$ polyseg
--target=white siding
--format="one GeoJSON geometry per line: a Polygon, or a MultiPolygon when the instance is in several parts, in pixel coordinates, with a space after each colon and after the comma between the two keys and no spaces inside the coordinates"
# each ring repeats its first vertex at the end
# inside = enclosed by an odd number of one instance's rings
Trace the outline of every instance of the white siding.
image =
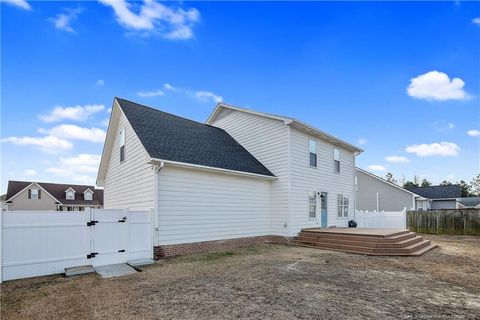
{"type": "Polygon", "coordinates": [[[150,209],[154,207],[153,195],[154,185],[154,172],[151,165],[147,163],[148,159],[146,151],[122,112],[120,114],[119,124],[116,129],[114,142],[109,161],[105,179],[104,192],[104,208],[126,208],[142,210],[150,209]],[[125,127],[126,142],[125,145],[125,161],[120,164],[119,139],[120,141],[119,133],[125,127]]]}
{"type": "Polygon", "coordinates": [[[248,237],[253,236],[270,235],[270,190],[271,186],[269,181],[220,173],[175,167],[171,167],[167,165],[158,173],[158,244],[162,245],[248,237]]]}
{"type": "Polygon", "coordinates": [[[336,146],[335,148],[340,150],[340,157],[341,167],[340,174],[335,173],[334,162],[334,146],[326,142],[308,134],[293,128],[290,129],[291,160],[291,176],[292,180],[291,193],[291,199],[292,203],[291,208],[291,236],[299,232],[301,228],[319,226],[320,218],[320,204],[317,209],[317,215],[318,219],[309,219],[308,210],[308,195],[310,191],[321,192],[328,192],[327,212],[328,214],[328,226],[337,226],[342,227],[347,225],[348,220],[352,219],[354,215],[354,179],[355,169],[353,152],[345,150],[336,146]],[[337,218],[337,195],[342,194],[349,197],[349,214],[348,218],[337,218]],[[309,166],[309,155],[308,142],[309,138],[314,138],[317,142],[317,168],[313,168],[309,166]]]}
{"type": "Polygon", "coordinates": [[[224,109],[218,116],[212,124],[225,130],[261,162],[274,174],[278,177],[278,180],[272,181],[271,210],[272,214],[271,219],[271,232],[275,235],[287,235],[287,227],[284,226],[288,221],[288,127],[281,121],[230,109],[224,109]]]}

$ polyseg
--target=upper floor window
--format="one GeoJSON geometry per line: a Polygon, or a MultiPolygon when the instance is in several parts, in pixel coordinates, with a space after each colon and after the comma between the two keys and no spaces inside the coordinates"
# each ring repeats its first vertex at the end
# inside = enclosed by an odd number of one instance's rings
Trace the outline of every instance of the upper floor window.
{"type": "Polygon", "coordinates": [[[38,189],[29,189],[29,199],[41,199],[41,191],[38,189]]]}
{"type": "Polygon", "coordinates": [[[74,200],[75,198],[75,192],[72,190],[70,189],[66,191],[66,199],[69,200],[74,200]]]}
{"type": "Polygon", "coordinates": [[[315,192],[311,192],[309,195],[309,218],[314,219],[312,218],[316,218],[317,201],[316,194],[315,192]]]}
{"type": "Polygon", "coordinates": [[[89,190],[87,190],[84,194],[84,200],[90,201],[93,200],[93,195],[91,191],[89,190]]]}
{"type": "Polygon", "coordinates": [[[336,173],[340,173],[340,152],[339,150],[334,148],[334,169],[336,173]]]}
{"type": "Polygon", "coordinates": [[[339,194],[338,196],[337,209],[338,217],[348,217],[349,205],[349,198],[346,196],[342,194],[339,194]]]}
{"type": "Polygon", "coordinates": [[[313,167],[317,167],[317,143],[315,140],[311,139],[309,139],[309,156],[310,166],[313,167]]]}
{"type": "Polygon", "coordinates": [[[125,159],[125,129],[122,129],[120,133],[120,162],[123,162],[125,159]]]}

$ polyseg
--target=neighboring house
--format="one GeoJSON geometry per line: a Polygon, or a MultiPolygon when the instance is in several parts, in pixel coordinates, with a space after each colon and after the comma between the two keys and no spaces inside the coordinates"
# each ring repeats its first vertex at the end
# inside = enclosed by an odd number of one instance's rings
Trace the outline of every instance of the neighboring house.
{"type": "Polygon", "coordinates": [[[369,172],[357,167],[356,170],[356,210],[379,211],[400,211],[405,209],[412,210],[416,209],[423,210],[427,210],[428,206],[428,200],[421,196],[413,192],[403,188],[369,172]]]}
{"type": "Polygon", "coordinates": [[[457,209],[466,208],[480,208],[480,197],[465,197],[457,199],[457,209]]]}
{"type": "Polygon", "coordinates": [[[407,189],[425,198],[429,199],[429,206],[427,209],[431,210],[442,209],[455,209],[457,206],[457,199],[461,197],[461,189],[460,185],[436,185],[438,186],[418,187],[411,187],[407,189]]]}
{"type": "Polygon", "coordinates": [[[53,183],[18,181],[9,181],[6,197],[5,205],[7,211],[16,211],[20,210],[25,211],[37,210],[42,211],[83,211],[86,207],[93,208],[103,208],[103,190],[94,188],[93,186],[83,185],[58,184],[53,183]]]}
{"type": "Polygon", "coordinates": [[[115,97],[97,180],[97,184],[105,189],[105,208],[154,209],[156,253],[168,255],[197,251],[220,246],[244,244],[262,241],[285,241],[306,227],[347,226],[347,221],[354,218],[355,196],[355,157],[363,150],[295,119],[247,110],[219,103],[205,124],[183,118],[115,97]]]}

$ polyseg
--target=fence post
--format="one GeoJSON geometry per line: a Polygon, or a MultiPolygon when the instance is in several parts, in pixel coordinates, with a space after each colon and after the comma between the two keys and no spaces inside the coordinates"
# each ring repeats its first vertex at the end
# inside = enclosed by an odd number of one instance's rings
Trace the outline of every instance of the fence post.
{"type": "MultiPolygon", "coordinates": [[[[2,220],[4,212],[3,211],[0,211],[0,283],[2,283],[3,279],[3,240],[2,242],[3,234],[3,224],[2,220]]],[[[0,209],[1,210],[1,207],[0,209]]]]}
{"type": "Polygon", "coordinates": [[[154,259],[154,255],[155,239],[156,235],[155,222],[155,212],[156,212],[154,208],[151,208],[150,211],[150,234],[151,252],[151,259],[154,259]]]}

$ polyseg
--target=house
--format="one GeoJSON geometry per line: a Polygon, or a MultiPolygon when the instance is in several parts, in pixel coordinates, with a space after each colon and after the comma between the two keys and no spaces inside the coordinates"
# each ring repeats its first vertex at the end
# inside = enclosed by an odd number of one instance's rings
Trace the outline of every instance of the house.
{"type": "Polygon", "coordinates": [[[428,208],[429,200],[413,192],[403,188],[380,177],[362,169],[357,167],[356,170],[356,210],[377,211],[401,211],[405,209],[412,210],[425,210],[428,208]]]}
{"type": "Polygon", "coordinates": [[[363,151],[357,147],[295,119],[253,111],[219,103],[205,123],[200,123],[115,97],[96,184],[104,187],[104,208],[152,209],[154,213],[156,257],[269,241],[286,242],[303,228],[309,227],[346,226],[354,216],[355,198],[355,157],[363,151]]]}
{"type": "Polygon", "coordinates": [[[464,197],[457,199],[457,204],[456,208],[458,209],[469,208],[480,208],[480,197],[464,197]]]}
{"type": "Polygon", "coordinates": [[[461,189],[460,185],[436,185],[438,186],[418,187],[412,187],[408,188],[408,190],[415,193],[420,195],[425,198],[429,199],[429,206],[427,209],[435,210],[438,209],[455,209],[457,206],[457,199],[461,197],[461,189]]]}
{"type": "Polygon", "coordinates": [[[24,181],[9,181],[7,191],[5,205],[7,211],[28,211],[32,210],[51,211],[82,211],[86,208],[103,208],[103,190],[97,189],[93,186],[64,184],[24,181]]]}

